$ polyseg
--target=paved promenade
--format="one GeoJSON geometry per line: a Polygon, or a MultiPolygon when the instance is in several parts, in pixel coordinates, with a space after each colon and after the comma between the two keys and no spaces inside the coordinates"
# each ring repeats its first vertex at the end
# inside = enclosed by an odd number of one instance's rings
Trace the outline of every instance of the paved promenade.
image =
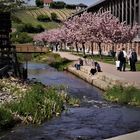
{"type": "MultiPolygon", "coordinates": [[[[138,72],[132,72],[126,69],[126,71],[124,72],[117,71],[115,65],[103,63],[101,62],[99,62],[101,66],[103,72],[105,72],[119,77],[123,78],[127,81],[131,83],[134,83],[139,86],[140,84],[140,71],[138,72]]],[[[77,60],[81,57],[72,54],[68,52],[58,52],[61,56],[61,57],[71,60],[77,60]]]]}
{"type": "MultiPolygon", "coordinates": [[[[131,83],[134,83],[139,86],[140,84],[140,72],[132,72],[128,70],[127,70],[124,72],[117,71],[115,65],[108,64],[100,62],[99,62],[102,68],[102,71],[109,74],[114,75],[118,77],[122,78],[131,83]]],[[[132,133],[119,136],[113,138],[107,139],[105,140],[140,140],[140,131],[139,131],[132,133]]],[[[68,53],[70,52],[56,52],[59,53],[61,57],[71,60],[77,60],[81,57],[68,53]]]]}
{"type": "Polygon", "coordinates": [[[140,131],[138,131],[133,133],[132,133],[119,136],[113,138],[107,139],[104,140],[140,140],[140,131]]]}

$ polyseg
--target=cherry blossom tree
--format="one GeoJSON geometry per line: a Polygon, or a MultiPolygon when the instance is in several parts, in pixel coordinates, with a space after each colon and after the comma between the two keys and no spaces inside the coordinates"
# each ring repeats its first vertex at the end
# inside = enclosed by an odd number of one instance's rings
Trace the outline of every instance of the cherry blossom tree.
{"type": "Polygon", "coordinates": [[[68,37],[66,38],[70,38],[68,40],[72,42],[72,41],[75,42],[77,51],[78,53],[78,49],[77,44],[78,43],[82,44],[83,50],[84,55],[85,53],[85,44],[88,40],[89,41],[90,32],[89,31],[91,30],[89,30],[91,22],[92,16],[92,14],[90,13],[84,12],[86,13],[84,13],[80,16],[76,16],[72,19],[71,19],[64,23],[65,26],[68,30],[68,35],[67,33],[68,37]]]}
{"type": "MultiPolygon", "coordinates": [[[[104,13],[103,13],[101,25],[101,31],[108,41],[109,42],[113,44],[112,46],[112,50],[113,54],[116,54],[114,52],[114,44],[117,43],[128,43],[132,41],[136,36],[138,32],[139,26],[138,27],[135,23],[133,27],[129,26],[131,25],[126,25],[126,23],[124,22],[121,23],[118,18],[117,18],[111,14],[112,13],[108,11],[104,13]]],[[[114,56],[116,55],[114,55],[112,55],[114,56]]]]}
{"type": "Polygon", "coordinates": [[[75,43],[77,52],[78,52],[78,44],[77,35],[79,34],[77,34],[79,27],[79,23],[78,25],[77,21],[79,17],[77,16],[76,16],[72,19],[70,19],[64,23],[64,26],[66,30],[66,34],[67,38],[66,36],[66,42],[69,43],[75,43]]]}
{"type": "MultiPolygon", "coordinates": [[[[50,43],[56,44],[56,46],[60,43],[75,43],[76,45],[77,52],[78,52],[78,48],[77,43],[78,43],[82,44],[84,56],[85,54],[85,43],[87,42],[91,42],[92,55],[93,53],[93,44],[94,42],[98,44],[99,48],[99,53],[101,57],[102,52],[101,43],[113,43],[111,44],[120,43],[127,43],[131,41],[136,35],[138,30],[138,26],[136,24],[132,27],[128,25],[125,24],[125,22],[120,23],[119,19],[112,15],[109,11],[102,13],[100,11],[97,13],[89,13],[85,12],[79,16],[76,16],[71,19],[67,20],[64,24],[60,29],[55,29],[39,34],[35,37],[35,40],[39,40],[46,41],[50,43]]],[[[112,50],[114,51],[114,46],[113,44],[112,50]]]]}

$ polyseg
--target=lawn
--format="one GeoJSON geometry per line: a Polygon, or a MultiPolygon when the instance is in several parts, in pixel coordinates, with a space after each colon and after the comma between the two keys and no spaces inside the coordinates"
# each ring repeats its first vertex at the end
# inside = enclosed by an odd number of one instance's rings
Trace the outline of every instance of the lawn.
{"type": "MultiPolygon", "coordinates": [[[[60,23],[52,22],[40,22],[38,21],[32,16],[23,12],[24,11],[20,11],[15,14],[15,15],[21,19],[23,23],[30,23],[34,26],[36,26],[40,24],[41,25],[45,28],[47,29],[51,29],[56,28],[60,26],[60,23]]],[[[13,25],[13,27],[17,27],[18,24],[13,23],[12,27],[13,25]]]]}
{"type": "MultiPolygon", "coordinates": [[[[50,18],[51,14],[52,13],[56,13],[56,14],[59,20],[60,19],[62,21],[66,20],[74,11],[75,10],[63,9],[60,10],[56,9],[52,9],[38,8],[40,9],[28,10],[21,10],[14,13],[13,14],[21,20],[22,20],[23,23],[30,23],[34,26],[36,26],[40,24],[41,25],[46,29],[51,29],[56,28],[62,25],[60,24],[62,23],[52,22],[54,21],[50,22],[41,22],[36,19],[38,15],[48,15],[50,18]]],[[[13,23],[13,27],[16,28],[17,26],[17,24],[13,23]]]]}

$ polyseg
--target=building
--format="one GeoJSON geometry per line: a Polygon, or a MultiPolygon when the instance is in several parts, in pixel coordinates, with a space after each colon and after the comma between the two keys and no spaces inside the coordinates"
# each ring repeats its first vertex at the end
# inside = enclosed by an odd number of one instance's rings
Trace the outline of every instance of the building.
{"type": "Polygon", "coordinates": [[[44,5],[49,6],[53,1],[54,0],[44,0],[44,5]]]}
{"type": "MultiPolygon", "coordinates": [[[[126,22],[127,25],[132,25],[132,27],[134,23],[138,23],[139,26],[140,24],[140,0],[100,0],[100,1],[92,5],[85,9],[88,12],[97,12],[100,8],[101,10],[101,12],[110,11],[111,11],[111,13],[115,16],[119,18],[120,22],[126,22]]],[[[140,30],[139,33],[134,40],[134,41],[139,42],[140,42],[140,30]]]]}
{"type": "Polygon", "coordinates": [[[83,9],[87,8],[87,5],[86,5],[82,3],[79,3],[81,4],[76,5],[76,10],[77,12],[81,10],[85,10],[83,9]]]}
{"type": "Polygon", "coordinates": [[[80,14],[85,11],[90,12],[97,12],[100,8],[102,12],[109,11],[111,11],[112,14],[120,19],[121,23],[122,21],[126,21],[127,24],[132,25],[136,22],[140,25],[140,0],[99,0],[98,2],[88,7],[82,11],[76,14],[80,14]]]}
{"type": "Polygon", "coordinates": [[[102,12],[107,11],[111,11],[112,14],[120,19],[121,23],[122,21],[126,21],[127,24],[132,25],[136,22],[140,25],[140,0],[100,0],[99,2],[94,4],[95,5],[92,5],[85,10],[90,11],[91,11],[95,12],[99,10],[101,8],[102,8],[101,10],[102,12]]]}
{"type": "MultiPolygon", "coordinates": [[[[127,25],[132,25],[132,27],[134,23],[138,23],[139,26],[140,24],[140,0],[99,0],[98,2],[88,7],[83,10],[78,12],[71,17],[82,14],[84,11],[91,12],[97,12],[100,8],[101,10],[101,12],[110,11],[115,16],[119,18],[120,22],[124,22],[125,21],[127,25]]],[[[130,47],[135,47],[140,59],[140,30],[139,33],[133,41],[133,43],[123,44],[127,49],[128,51],[130,47]]],[[[103,48],[104,53],[106,51],[108,52],[111,48],[111,46],[110,46],[106,44],[103,48]]],[[[123,45],[121,44],[117,45],[116,43],[116,49],[123,45]]],[[[95,48],[96,48],[96,43],[95,46],[94,44],[95,48]]]]}

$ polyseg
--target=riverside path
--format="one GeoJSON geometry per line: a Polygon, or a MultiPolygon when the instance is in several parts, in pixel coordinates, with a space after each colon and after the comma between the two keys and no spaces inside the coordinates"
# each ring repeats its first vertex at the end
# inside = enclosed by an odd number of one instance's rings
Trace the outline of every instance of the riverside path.
{"type": "MultiPolygon", "coordinates": [[[[132,72],[127,69],[126,70],[124,73],[123,71],[121,72],[116,70],[116,69],[115,65],[103,63],[101,62],[99,62],[101,66],[103,72],[104,72],[114,75],[118,77],[120,77],[131,83],[135,83],[136,85],[140,85],[140,71],[132,72]]],[[[81,57],[72,54],[69,52],[56,52],[59,53],[62,58],[65,58],[69,60],[75,61],[79,59],[81,57]]]]}

